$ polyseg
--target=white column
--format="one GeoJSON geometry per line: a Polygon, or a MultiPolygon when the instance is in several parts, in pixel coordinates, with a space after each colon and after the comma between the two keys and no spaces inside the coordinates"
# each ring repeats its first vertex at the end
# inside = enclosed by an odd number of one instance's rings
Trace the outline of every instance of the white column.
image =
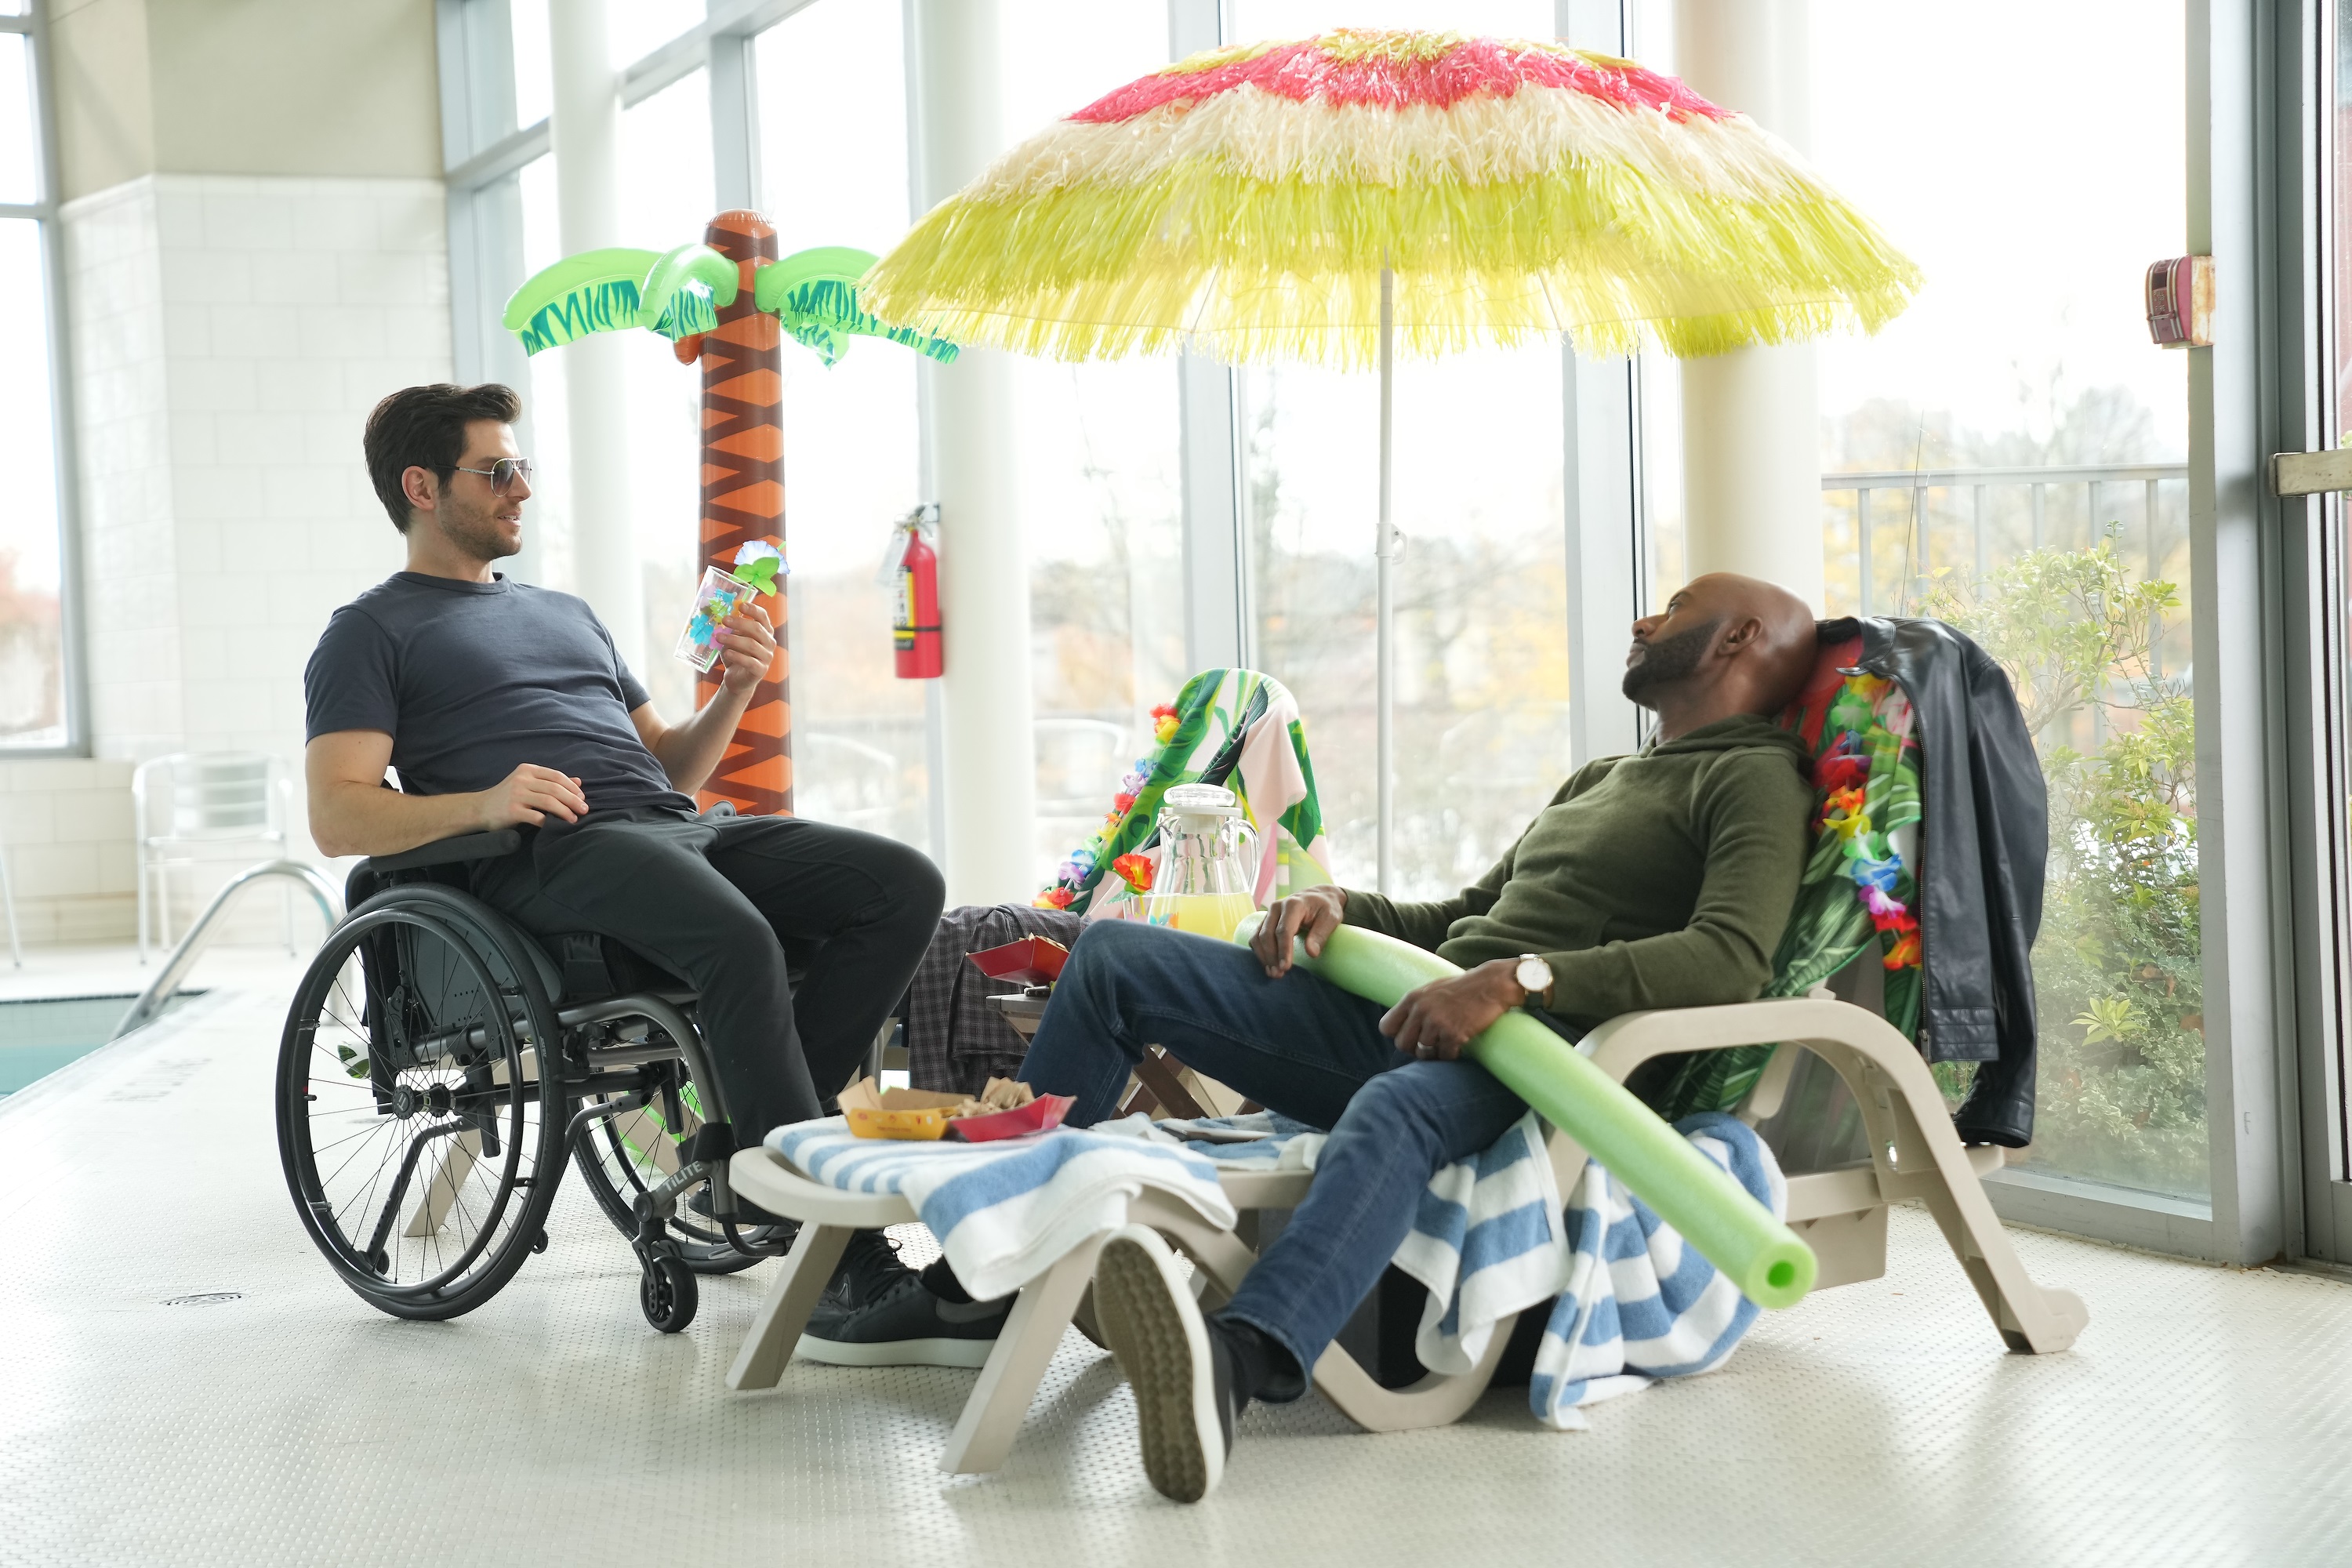
{"type": "MultiPolygon", "coordinates": [[[[1012,366],[999,352],[967,348],[951,365],[923,364],[934,498],[940,506],[940,570],[945,668],[943,695],[945,870],[950,904],[1025,901],[1042,881],[1036,830],[1030,608],[1026,559],[1011,455],[1013,434],[1012,366]]],[[[998,93],[998,26],[996,0],[913,0],[910,9],[916,67],[919,176],[926,207],[946,198],[977,175],[1005,142],[998,93]]]]}
{"type": "MultiPolygon", "coordinates": [[[[646,668],[642,576],[630,511],[625,349],[617,334],[595,334],[554,352],[565,374],[571,458],[565,499],[573,521],[577,588],[604,623],[632,669],[646,668]]],[[[550,9],[552,96],[550,132],[556,169],[560,244],[566,256],[625,243],[619,211],[620,79],[610,60],[604,0],[552,0],[550,9]]]]}
{"type": "MultiPolygon", "coordinates": [[[[1682,363],[1685,531],[1690,574],[1728,570],[1780,583],[1819,609],[1823,594],[1818,412],[1812,349],[1802,344],[1749,349],[1682,363]]],[[[1702,96],[1748,116],[1802,152],[1810,142],[1809,0],[1677,0],[1675,30],[1676,70],[1702,96]]]]}

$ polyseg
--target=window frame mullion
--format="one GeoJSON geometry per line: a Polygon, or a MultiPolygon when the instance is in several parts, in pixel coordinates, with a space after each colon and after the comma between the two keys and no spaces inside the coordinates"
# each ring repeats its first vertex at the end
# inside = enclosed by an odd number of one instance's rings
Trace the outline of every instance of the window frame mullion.
{"type": "Polygon", "coordinates": [[[32,64],[33,132],[37,143],[38,200],[11,210],[10,216],[37,222],[42,242],[57,503],[55,525],[59,533],[59,643],[66,736],[61,745],[5,749],[5,760],[88,756],[90,751],[81,542],[81,518],[65,244],[60,216],[62,181],[47,0],[35,0],[26,16],[7,18],[5,30],[28,37],[32,64]]]}

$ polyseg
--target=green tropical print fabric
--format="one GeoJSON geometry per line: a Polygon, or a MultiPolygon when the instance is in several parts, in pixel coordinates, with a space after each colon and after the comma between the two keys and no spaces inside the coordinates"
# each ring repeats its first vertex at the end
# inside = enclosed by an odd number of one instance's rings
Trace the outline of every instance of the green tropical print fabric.
{"type": "MultiPolygon", "coordinates": [[[[1803,995],[1843,968],[1875,940],[1885,973],[1885,1011],[1890,1024],[1916,1040],[1921,991],[1922,955],[1914,863],[1921,807],[1919,757],[1909,701],[1895,682],[1857,669],[1860,638],[1823,651],[1812,681],[1780,722],[1804,738],[1811,752],[1816,797],[1815,844],[1764,995],[1775,997],[1803,995]]],[[[1752,1086],[1775,1047],[1759,1046],[1694,1054],[1680,1060],[1653,1100],[1665,1120],[1734,1108],[1752,1086]]]]}
{"type": "Polygon", "coordinates": [[[1255,900],[1260,907],[1289,889],[1328,882],[1328,855],[1304,727],[1295,699],[1280,682],[1257,671],[1213,668],[1188,679],[1173,703],[1153,709],[1155,749],[1123,777],[1101,827],[1061,864],[1055,878],[1032,902],[1099,918],[1135,897],[1120,860],[1141,855],[1153,841],[1162,796],[1170,786],[1200,781],[1233,790],[1259,841],[1255,900]]]}

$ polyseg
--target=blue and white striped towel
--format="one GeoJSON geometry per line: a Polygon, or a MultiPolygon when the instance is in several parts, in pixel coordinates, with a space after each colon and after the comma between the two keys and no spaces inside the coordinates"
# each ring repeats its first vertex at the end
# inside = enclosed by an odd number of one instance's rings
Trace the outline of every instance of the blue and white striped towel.
{"type": "MultiPolygon", "coordinates": [[[[1531,1408],[1550,1424],[1566,1429],[1586,1425],[1574,1407],[1643,1388],[1662,1378],[1693,1375],[1719,1368],[1759,1314],[1759,1307],[1597,1163],[1588,1165],[1568,1208],[1575,1259],[1569,1282],[1551,1316],[1538,1351],[1529,1390],[1531,1408]]],[[[1684,1119],[1675,1126],[1702,1152],[1726,1169],[1778,1218],[1787,1214],[1787,1184],[1771,1152],[1750,1128],[1728,1114],[1706,1113],[1684,1119]]]]}
{"type": "MultiPolygon", "coordinates": [[[[1479,1156],[1439,1170],[1424,1190],[1412,1229],[1391,1261],[1431,1291],[1415,1342],[1422,1364],[1438,1373],[1467,1373],[1485,1353],[1502,1319],[1556,1297],[1528,1391],[1535,1415],[1558,1429],[1581,1429],[1589,1424],[1576,1407],[1647,1386],[1658,1378],[1691,1375],[1719,1367],[1758,1316],[1758,1308],[1599,1165],[1589,1163],[1565,1206],[1558,1194],[1539,1119],[1530,1112],[1479,1156]]],[[[1313,1169],[1326,1135],[1279,1117],[1260,1113],[1249,1117],[1151,1124],[1153,1132],[1185,1136],[1189,1149],[1227,1168],[1313,1169]],[[1252,1142],[1225,1142],[1244,1131],[1259,1135],[1252,1142]]],[[[1777,1215],[1786,1214],[1786,1185],[1771,1152],[1745,1123],[1712,1112],[1685,1119],[1676,1128],[1777,1215]]]]}
{"type": "Polygon", "coordinates": [[[1038,1136],[984,1144],[860,1140],[835,1117],[782,1126],[770,1132],[764,1145],[814,1181],[845,1191],[901,1194],[938,1239],[960,1282],[978,1300],[1005,1296],[1039,1275],[1087,1237],[1125,1222],[1128,1202],[1148,1186],[1186,1202],[1210,1223],[1229,1227],[1238,1218],[1209,1161],[1180,1145],[1066,1129],[1038,1136]]]}

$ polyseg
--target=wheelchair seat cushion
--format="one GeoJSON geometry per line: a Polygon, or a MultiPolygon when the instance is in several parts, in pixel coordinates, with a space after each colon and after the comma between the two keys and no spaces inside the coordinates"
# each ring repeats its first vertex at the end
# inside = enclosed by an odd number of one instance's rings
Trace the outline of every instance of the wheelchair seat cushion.
{"type": "Polygon", "coordinates": [[[552,971],[551,999],[565,1005],[577,1005],[630,993],[676,991],[686,987],[681,979],[614,939],[592,932],[570,932],[532,940],[533,948],[553,961],[542,973],[543,979],[552,971]]]}
{"type": "MultiPolygon", "coordinates": [[[[673,992],[688,988],[684,981],[614,940],[593,932],[571,932],[544,935],[526,931],[500,911],[494,911],[508,923],[532,958],[551,1005],[572,1005],[636,992],[673,992]]],[[[467,864],[435,860],[407,867],[364,859],[351,872],[346,884],[346,908],[353,908],[387,888],[422,881],[472,893],[467,864]]]]}

